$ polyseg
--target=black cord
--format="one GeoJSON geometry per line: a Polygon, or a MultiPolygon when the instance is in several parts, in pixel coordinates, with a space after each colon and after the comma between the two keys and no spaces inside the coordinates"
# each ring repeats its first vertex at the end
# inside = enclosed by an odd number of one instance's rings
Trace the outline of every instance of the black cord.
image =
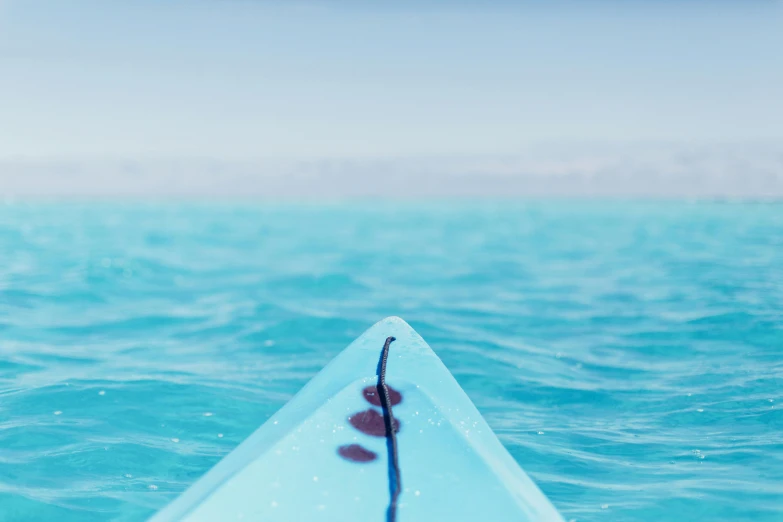
{"type": "Polygon", "coordinates": [[[386,429],[387,443],[389,458],[389,473],[391,498],[387,514],[387,522],[396,522],[397,503],[401,488],[401,477],[398,459],[398,454],[396,434],[394,427],[391,401],[389,391],[385,381],[386,365],[389,353],[390,345],[396,339],[390,336],[386,340],[383,348],[378,375],[378,382],[377,387],[380,397],[383,410],[386,429]]]}

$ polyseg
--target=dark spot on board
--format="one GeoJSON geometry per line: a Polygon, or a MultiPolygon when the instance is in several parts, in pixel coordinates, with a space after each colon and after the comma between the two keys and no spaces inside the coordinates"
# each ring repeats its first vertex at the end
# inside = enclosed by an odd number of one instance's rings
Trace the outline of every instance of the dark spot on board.
{"type": "Polygon", "coordinates": [[[357,444],[353,444],[349,445],[343,445],[338,448],[338,454],[345,459],[354,462],[361,462],[361,463],[373,461],[377,458],[377,454],[357,444]]]}
{"type": "MultiPolygon", "coordinates": [[[[373,409],[370,409],[351,415],[348,419],[352,426],[363,433],[371,436],[382,437],[386,437],[386,429],[384,416],[373,409]]],[[[399,432],[400,422],[396,418],[392,421],[395,432],[399,432]]]]}
{"type": "MultiPolygon", "coordinates": [[[[378,392],[377,386],[368,386],[363,389],[363,394],[365,399],[372,404],[376,406],[382,406],[381,402],[381,398],[378,392]]],[[[392,406],[399,404],[402,400],[402,396],[400,392],[387,385],[389,392],[389,396],[392,406]]]]}

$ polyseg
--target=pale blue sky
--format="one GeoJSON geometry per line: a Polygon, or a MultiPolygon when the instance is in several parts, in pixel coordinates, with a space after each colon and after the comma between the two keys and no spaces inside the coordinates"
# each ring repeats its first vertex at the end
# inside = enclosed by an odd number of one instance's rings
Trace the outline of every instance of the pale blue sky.
{"type": "Polygon", "coordinates": [[[479,7],[478,3],[405,2],[394,8],[379,8],[380,2],[325,2],[106,0],[0,0],[0,157],[144,157],[153,156],[235,158],[407,157],[476,154],[512,154],[538,143],[598,142],[783,142],[783,5],[779,2],[641,2],[524,3],[520,6],[479,7]]]}

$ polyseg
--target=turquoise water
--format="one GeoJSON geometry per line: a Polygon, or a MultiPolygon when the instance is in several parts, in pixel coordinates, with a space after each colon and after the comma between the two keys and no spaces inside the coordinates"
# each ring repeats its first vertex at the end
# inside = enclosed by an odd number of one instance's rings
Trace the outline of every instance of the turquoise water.
{"type": "Polygon", "coordinates": [[[569,521],[783,520],[783,204],[560,202],[556,203],[299,205],[73,204],[0,204],[0,520],[140,521],[169,502],[261,424],[351,340],[383,316],[400,315],[426,337],[511,452],[569,521]]]}

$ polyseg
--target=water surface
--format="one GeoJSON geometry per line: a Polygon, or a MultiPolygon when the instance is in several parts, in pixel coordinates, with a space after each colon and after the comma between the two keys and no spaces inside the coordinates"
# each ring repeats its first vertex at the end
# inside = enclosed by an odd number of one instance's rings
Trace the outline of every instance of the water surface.
{"type": "Polygon", "coordinates": [[[783,520],[783,204],[586,202],[290,205],[97,204],[13,203],[0,206],[0,516],[4,520],[141,521],[173,499],[275,412],[342,348],[377,320],[389,315],[403,316],[433,346],[503,442],[567,519],[580,521],[783,520]]]}

